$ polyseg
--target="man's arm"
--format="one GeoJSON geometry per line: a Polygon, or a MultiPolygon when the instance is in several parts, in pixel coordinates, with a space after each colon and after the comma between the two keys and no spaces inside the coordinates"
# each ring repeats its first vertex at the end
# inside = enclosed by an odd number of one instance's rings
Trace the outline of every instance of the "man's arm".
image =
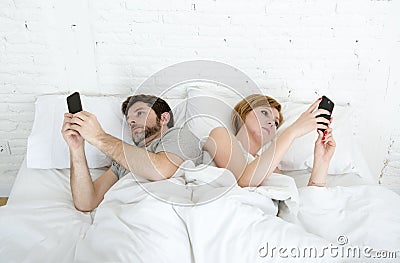
{"type": "Polygon", "coordinates": [[[73,124],[71,126],[72,129],[78,132],[86,140],[109,157],[114,160],[126,169],[137,175],[152,181],[161,180],[169,178],[173,175],[179,166],[184,160],[174,154],[164,152],[154,153],[150,152],[145,149],[130,145],[104,132],[99,123],[95,115],[85,111],[82,112],[76,113],[72,119],[73,124]]]}
{"type": "Polygon", "coordinates": [[[179,166],[183,161],[182,159],[174,154],[163,152],[155,153],[147,151],[146,149],[130,145],[106,133],[103,133],[95,140],[93,145],[105,154],[114,160],[126,169],[143,178],[153,181],[161,180],[170,178],[175,173],[179,166]]]}
{"type": "Polygon", "coordinates": [[[85,212],[91,211],[97,207],[103,199],[105,194],[111,187],[111,186],[117,182],[117,178],[115,174],[109,169],[103,174],[93,182],[90,175],[86,160],[85,154],[83,149],[76,150],[71,150],[70,153],[71,166],[70,175],[70,182],[72,195],[75,207],[80,211],[85,212]]]}
{"type": "Polygon", "coordinates": [[[90,211],[97,207],[103,198],[105,193],[117,180],[116,176],[114,174],[110,169],[101,176],[93,183],[89,171],[84,150],[84,139],[76,130],[72,129],[73,122],[72,121],[73,115],[70,113],[65,113],[63,125],[61,131],[64,139],[68,145],[70,153],[70,183],[73,200],[75,206],[78,210],[86,212],[86,211],[90,211]]]}

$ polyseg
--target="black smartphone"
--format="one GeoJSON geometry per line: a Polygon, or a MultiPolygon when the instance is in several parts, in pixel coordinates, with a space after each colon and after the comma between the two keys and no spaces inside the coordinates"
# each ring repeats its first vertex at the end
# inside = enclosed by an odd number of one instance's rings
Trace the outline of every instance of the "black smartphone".
{"type": "Polygon", "coordinates": [[[70,113],[74,114],[78,112],[82,111],[82,107],[81,102],[80,95],[78,92],[74,92],[74,93],[68,96],[67,99],[68,109],[70,113]]]}
{"type": "MultiPolygon", "coordinates": [[[[334,106],[334,103],[328,98],[326,96],[322,96],[322,99],[319,104],[318,109],[323,109],[327,110],[332,114],[334,106]]],[[[321,114],[315,117],[323,117],[327,119],[328,120],[330,120],[331,116],[332,115],[323,114],[321,114]]],[[[320,130],[323,132],[327,129],[323,129],[319,128],[318,130],[320,130]]],[[[325,123],[319,122],[317,123],[319,124],[323,124],[325,123]]]]}

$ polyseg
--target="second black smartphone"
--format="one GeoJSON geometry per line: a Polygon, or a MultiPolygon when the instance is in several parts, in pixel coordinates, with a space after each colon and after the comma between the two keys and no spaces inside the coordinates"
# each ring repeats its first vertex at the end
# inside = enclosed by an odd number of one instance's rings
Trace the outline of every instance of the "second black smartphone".
{"type": "Polygon", "coordinates": [[[67,99],[68,109],[70,113],[74,114],[78,112],[82,111],[82,106],[81,102],[80,95],[78,92],[74,92],[74,93],[67,97],[67,99]]]}
{"type": "MultiPolygon", "coordinates": [[[[318,109],[323,109],[327,110],[332,114],[334,106],[334,104],[330,99],[325,96],[322,96],[322,99],[320,103],[319,104],[318,109]]],[[[315,117],[323,117],[327,119],[328,120],[330,120],[331,116],[332,115],[323,114],[321,114],[315,117]]],[[[318,130],[320,130],[323,132],[327,129],[323,129],[319,128],[318,130]]],[[[319,122],[317,123],[319,124],[323,124],[325,123],[319,122]]]]}

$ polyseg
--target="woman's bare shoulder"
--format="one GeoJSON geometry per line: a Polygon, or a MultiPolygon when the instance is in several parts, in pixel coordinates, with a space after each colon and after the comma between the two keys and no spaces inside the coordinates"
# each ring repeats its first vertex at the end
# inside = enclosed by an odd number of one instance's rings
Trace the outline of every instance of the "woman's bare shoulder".
{"type": "Polygon", "coordinates": [[[233,136],[229,130],[226,127],[220,126],[212,129],[209,136],[212,137],[228,137],[233,136]]]}
{"type": "Polygon", "coordinates": [[[216,127],[212,129],[203,147],[207,150],[212,151],[216,150],[217,146],[221,147],[221,149],[227,147],[228,143],[231,144],[231,142],[233,138],[234,137],[226,127],[216,127]]]}

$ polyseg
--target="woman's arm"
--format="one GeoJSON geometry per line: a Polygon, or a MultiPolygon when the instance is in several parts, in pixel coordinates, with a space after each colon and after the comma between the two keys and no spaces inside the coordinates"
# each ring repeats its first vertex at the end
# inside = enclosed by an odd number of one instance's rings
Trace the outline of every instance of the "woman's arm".
{"type": "Polygon", "coordinates": [[[314,152],[314,159],[312,171],[308,184],[308,186],[320,186],[322,187],[326,185],[326,179],[329,166],[331,160],[335,151],[336,143],[332,135],[332,128],[327,128],[324,134],[323,132],[318,130],[319,135],[315,143],[314,152]]]}
{"type": "Polygon", "coordinates": [[[215,163],[216,163],[217,167],[229,169],[234,175],[238,182],[247,166],[247,161],[243,154],[243,153],[235,136],[232,135],[226,128],[222,127],[217,127],[211,131],[207,140],[203,147],[211,156],[215,163]]]}
{"type": "Polygon", "coordinates": [[[318,105],[319,99],[308,108],[296,121],[277,137],[275,143],[275,147],[270,147],[249,164],[244,157],[237,140],[226,128],[219,127],[212,130],[203,148],[208,151],[213,158],[218,167],[227,168],[234,174],[239,185],[243,187],[248,186],[258,186],[273,172],[289,148],[295,138],[299,137],[317,128],[326,128],[326,125],[316,123],[320,122],[329,124],[329,121],[322,117],[316,118],[318,114],[329,114],[328,111],[320,109],[314,112],[315,109],[318,105]]]}
{"type": "Polygon", "coordinates": [[[224,127],[217,127],[211,131],[209,137],[204,146],[204,149],[208,151],[213,157],[214,161],[218,167],[227,168],[233,173],[239,185],[243,187],[250,186],[257,186],[261,184],[263,180],[273,172],[291,144],[295,137],[290,130],[283,132],[276,141],[275,147],[270,147],[254,160],[248,164],[236,138],[224,127]]]}
{"type": "Polygon", "coordinates": [[[287,129],[279,136],[277,138],[275,142],[275,147],[271,146],[267,149],[257,158],[253,161],[247,165],[242,176],[238,182],[239,185],[243,187],[248,186],[258,186],[269,176],[274,172],[282,158],[289,148],[293,141],[296,137],[291,129],[287,129]]]}

